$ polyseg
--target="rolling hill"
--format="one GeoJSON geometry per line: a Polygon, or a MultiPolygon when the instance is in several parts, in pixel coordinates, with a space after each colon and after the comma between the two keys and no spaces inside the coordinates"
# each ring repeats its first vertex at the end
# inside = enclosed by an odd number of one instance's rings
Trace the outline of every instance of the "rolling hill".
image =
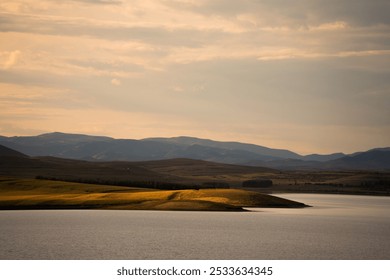
{"type": "MultiPolygon", "coordinates": [[[[5,147],[0,146],[0,176],[30,179],[34,178],[103,185],[111,185],[141,188],[170,190],[216,188],[248,188],[245,182],[254,182],[271,181],[273,185],[265,187],[261,185],[249,187],[262,192],[314,192],[360,194],[389,195],[389,179],[390,173],[385,170],[380,171],[377,166],[388,166],[388,151],[384,150],[366,152],[329,162],[316,162],[316,170],[303,165],[298,169],[286,168],[286,170],[278,170],[264,167],[229,164],[182,158],[165,160],[143,161],[112,161],[108,162],[79,160],[50,157],[30,157],[5,147]],[[333,171],[326,164],[333,166],[333,171]],[[367,166],[375,169],[368,170],[367,166]],[[360,169],[363,165],[364,169],[360,169]]],[[[301,160],[284,160],[286,163],[299,161],[302,165],[309,163],[301,160]]]]}
{"type": "Polygon", "coordinates": [[[338,153],[327,155],[321,155],[315,154],[303,156],[285,149],[273,149],[261,146],[236,142],[223,142],[191,137],[153,138],[148,138],[140,140],[126,139],[116,139],[108,137],[76,134],[69,134],[56,132],[36,136],[22,137],[0,137],[0,144],[6,147],[31,156],[46,156],[89,161],[152,161],[170,159],[184,158],[230,164],[254,166],[260,166],[278,169],[297,170],[322,170],[326,169],[335,170],[390,170],[389,159],[389,148],[374,149],[366,152],[360,152],[349,155],[338,153]]]}
{"type": "Polygon", "coordinates": [[[0,156],[0,175],[27,178],[43,178],[67,181],[95,183],[100,184],[102,183],[116,185],[131,185],[161,188],[174,188],[199,187],[206,185],[214,187],[218,185],[225,186],[240,186],[242,180],[249,179],[260,175],[267,174],[280,173],[278,171],[268,168],[247,166],[243,166],[188,159],[176,159],[152,161],[131,162],[121,161],[102,162],[67,159],[51,157],[30,157],[17,155],[15,156],[0,156]]]}

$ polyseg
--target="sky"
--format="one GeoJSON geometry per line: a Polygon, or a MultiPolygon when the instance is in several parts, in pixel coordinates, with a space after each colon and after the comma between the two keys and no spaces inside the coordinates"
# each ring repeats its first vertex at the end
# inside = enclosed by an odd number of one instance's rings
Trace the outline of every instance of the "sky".
{"type": "Polygon", "coordinates": [[[390,146],[390,16],[390,0],[300,0],[292,1],[270,0],[131,0],[0,0],[0,135],[9,136],[36,135],[55,131],[110,136],[116,138],[139,139],[150,137],[192,136],[223,141],[237,141],[290,150],[303,154],[364,151],[372,148],[390,146]]]}

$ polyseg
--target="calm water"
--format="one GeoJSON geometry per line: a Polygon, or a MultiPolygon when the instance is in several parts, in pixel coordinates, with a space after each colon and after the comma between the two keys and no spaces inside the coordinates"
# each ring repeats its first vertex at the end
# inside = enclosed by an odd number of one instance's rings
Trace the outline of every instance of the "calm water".
{"type": "Polygon", "coordinates": [[[300,201],[315,206],[307,209],[256,209],[252,212],[237,213],[223,212],[181,212],[89,210],[0,211],[0,259],[386,259],[390,259],[390,197],[353,196],[301,194],[285,194],[280,196],[300,201]]]}

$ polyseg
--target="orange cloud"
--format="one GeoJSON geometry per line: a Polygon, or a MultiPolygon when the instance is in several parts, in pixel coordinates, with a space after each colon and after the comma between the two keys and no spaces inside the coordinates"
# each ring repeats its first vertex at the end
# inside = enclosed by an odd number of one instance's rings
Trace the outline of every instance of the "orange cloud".
{"type": "Polygon", "coordinates": [[[22,53],[18,50],[14,50],[16,51],[6,52],[2,54],[3,58],[3,64],[2,68],[6,70],[11,68],[15,65],[16,65],[21,54],[22,53]]]}

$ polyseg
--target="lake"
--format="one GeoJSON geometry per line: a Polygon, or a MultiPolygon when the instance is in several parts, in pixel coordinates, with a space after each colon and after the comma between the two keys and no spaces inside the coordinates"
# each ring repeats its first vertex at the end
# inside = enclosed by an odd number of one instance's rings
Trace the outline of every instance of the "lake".
{"type": "Polygon", "coordinates": [[[309,208],[299,209],[254,209],[250,212],[190,212],[156,211],[92,210],[60,210],[0,211],[0,259],[354,259],[390,259],[390,197],[308,194],[280,194],[279,196],[299,201],[314,206],[309,208]]]}

